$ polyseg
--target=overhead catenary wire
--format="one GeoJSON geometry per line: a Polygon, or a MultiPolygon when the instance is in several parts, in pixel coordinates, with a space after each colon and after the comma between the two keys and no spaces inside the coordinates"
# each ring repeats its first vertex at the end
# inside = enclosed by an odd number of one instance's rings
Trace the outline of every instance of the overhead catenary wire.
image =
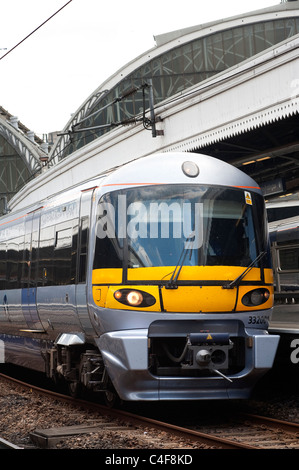
{"type": "Polygon", "coordinates": [[[0,61],[1,60],[4,58],[14,50],[32,35],[49,21],[55,16],[70,3],[73,1],[71,0],[69,0],[69,1],[53,14],[46,20],[36,28],[33,31],[20,41],[3,55],[3,56],[0,57],[0,61]]]}

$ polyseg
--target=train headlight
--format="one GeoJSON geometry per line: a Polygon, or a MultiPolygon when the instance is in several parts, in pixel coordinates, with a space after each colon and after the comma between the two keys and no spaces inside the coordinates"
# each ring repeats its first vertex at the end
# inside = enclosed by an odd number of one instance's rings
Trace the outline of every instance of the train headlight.
{"type": "Polygon", "coordinates": [[[114,292],[114,298],[119,302],[128,306],[137,307],[149,307],[155,304],[156,300],[155,297],[148,293],[143,291],[130,289],[120,289],[114,292]]]}
{"type": "Polygon", "coordinates": [[[143,301],[143,296],[141,292],[139,291],[132,291],[127,294],[127,301],[130,305],[135,306],[140,306],[143,301]]]}
{"type": "Polygon", "coordinates": [[[197,164],[191,161],[185,161],[182,165],[182,170],[185,175],[189,177],[194,177],[198,176],[199,172],[199,168],[198,168],[197,164]]]}
{"type": "Polygon", "coordinates": [[[270,293],[268,289],[262,288],[258,288],[260,289],[255,289],[246,293],[243,297],[242,300],[243,305],[248,306],[256,306],[260,305],[264,303],[269,299],[270,295],[270,293]]]}
{"type": "Polygon", "coordinates": [[[122,292],[119,290],[115,292],[114,295],[115,299],[117,300],[121,300],[122,296],[122,292]]]}

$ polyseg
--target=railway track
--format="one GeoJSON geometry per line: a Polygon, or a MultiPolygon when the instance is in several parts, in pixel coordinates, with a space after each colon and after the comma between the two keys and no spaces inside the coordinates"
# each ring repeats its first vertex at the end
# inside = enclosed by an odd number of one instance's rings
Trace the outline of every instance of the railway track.
{"type": "Polygon", "coordinates": [[[0,450],[8,449],[11,450],[18,450],[22,449],[22,448],[4,439],[0,438],[0,450]]]}
{"type": "Polygon", "coordinates": [[[210,433],[215,437],[219,436],[228,441],[237,441],[240,447],[255,449],[299,449],[299,426],[298,424],[246,413],[238,413],[225,423],[221,423],[217,425],[210,425],[201,427],[202,432],[210,433]]]}
{"type": "Polygon", "coordinates": [[[25,383],[2,374],[0,374],[2,380],[11,381],[40,395],[46,395],[50,399],[62,401],[76,407],[96,412],[96,418],[82,424],[69,426],[56,426],[36,429],[31,432],[31,439],[37,447],[55,447],[58,442],[78,436],[107,432],[121,435],[130,439],[138,437],[139,441],[143,439],[145,449],[149,445],[161,448],[161,439],[163,439],[163,449],[170,449],[184,448],[195,449],[203,448],[210,449],[299,449],[299,425],[254,415],[237,413],[225,422],[221,421],[212,424],[208,423],[191,427],[180,426],[121,410],[111,409],[99,404],[83,400],[79,400],[25,383]]]}

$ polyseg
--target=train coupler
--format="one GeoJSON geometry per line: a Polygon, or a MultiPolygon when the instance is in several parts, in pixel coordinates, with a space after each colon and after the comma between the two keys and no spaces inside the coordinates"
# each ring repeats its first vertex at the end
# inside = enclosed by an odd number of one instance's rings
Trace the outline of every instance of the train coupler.
{"type": "Polygon", "coordinates": [[[233,381],[226,376],[218,369],[228,369],[229,365],[229,350],[233,348],[233,343],[230,339],[228,334],[216,333],[192,333],[187,336],[187,345],[186,361],[181,364],[182,368],[207,369],[215,373],[230,382],[233,381]]]}

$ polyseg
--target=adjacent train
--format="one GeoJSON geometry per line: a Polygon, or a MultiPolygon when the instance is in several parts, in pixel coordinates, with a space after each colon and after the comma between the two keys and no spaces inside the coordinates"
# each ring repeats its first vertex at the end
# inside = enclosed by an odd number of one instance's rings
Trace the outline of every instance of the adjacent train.
{"type": "Polygon", "coordinates": [[[2,362],[15,364],[43,372],[55,381],[65,381],[73,394],[88,390],[102,393],[110,404],[117,398],[127,401],[138,400],[185,400],[247,398],[256,382],[272,367],[280,336],[269,334],[267,330],[273,304],[273,283],[266,215],[262,193],[255,182],[239,170],[219,160],[200,154],[178,152],[151,155],[125,164],[78,186],[60,192],[26,209],[9,213],[0,219],[0,358],[2,362]]]}
{"type": "MultiPolygon", "coordinates": [[[[287,335],[289,340],[293,336],[298,338],[299,330],[298,316],[299,296],[299,216],[288,217],[289,213],[287,208],[284,212],[286,217],[280,220],[275,220],[274,213],[271,215],[272,221],[269,225],[274,277],[274,307],[270,325],[270,329],[282,335],[287,335]]],[[[298,212],[298,207],[291,203],[287,206],[294,213],[298,212]]],[[[280,217],[283,215],[278,213],[280,217]]]]}

